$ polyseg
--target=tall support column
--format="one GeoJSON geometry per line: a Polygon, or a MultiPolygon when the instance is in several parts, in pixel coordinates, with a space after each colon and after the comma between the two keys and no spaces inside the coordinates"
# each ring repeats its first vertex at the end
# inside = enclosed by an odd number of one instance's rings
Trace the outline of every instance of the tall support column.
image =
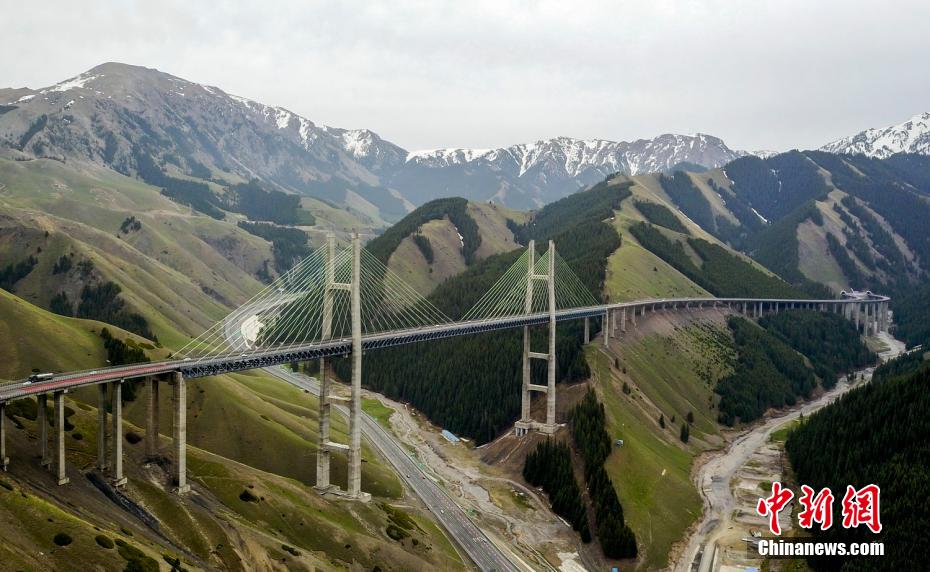
{"type": "Polygon", "coordinates": [[[146,436],[146,454],[148,458],[154,458],[158,456],[159,444],[159,390],[160,385],[158,379],[154,377],[150,377],[146,382],[148,389],[146,436]]]}
{"type": "MultiPolygon", "coordinates": [[[[555,299],[555,246],[553,241],[549,241],[549,250],[547,254],[547,273],[537,275],[535,267],[535,241],[530,241],[529,247],[530,261],[528,267],[525,309],[527,314],[531,313],[534,281],[545,281],[547,285],[547,300],[549,320],[548,352],[532,352],[530,345],[529,327],[524,329],[523,364],[523,377],[521,419],[515,424],[516,435],[523,435],[532,428],[548,434],[555,432],[555,398],[556,361],[555,352],[556,316],[555,299]],[[531,395],[533,391],[547,393],[546,421],[542,423],[533,422],[531,415],[531,395]],[[547,363],[547,384],[532,384],[530,359],[545,359],[547,363]]],[[[603,333],[605,347],[609,347],[609,339],[612,330],[610,311],[605,309],[603,333]]]]}
{"type": "Polygon", "coordinates": [[[853,304],[853,314],[855,325],[857,332],[859,331],[861,305],[858,301],[853,304]]]}
{"type": "Polygon", "coordinates": [[[549,257],[548,272],[549,339],[547,364],[548,368],[547,375],[547,408],[545,433],[554,433],[556,428],[555,424],[556,402],[556,316],[555,283],[555,243],[550,239],[548,253],[549,257]]]}
{"type": "MultiPolygon", "coordinates": [[[[317,455],[316,488],[320,490],[325,490],[331,487],[330,477],[331,455],[330,441],[332,404],[331,399],[331,381],[326,375],[326,367],[325,358],[320,357],[319,362],[319,382],[320,386],[319,407],[319,439],[317,455]]],[[[321,340],[328,340],[331,336],[333,316],[333,298],[336,287],[335,276],[335,237],[330,232],[327,236],[326,256],[324,269],[325,275],[323,297],[323,307],[321,333],[321,340]]]]}
{"type": "Polygon", "coordinates": [[[587,344],[590,342],[590,328],[589,317],[584,317],[584,343],[587,344]]]}
{"type": "Polygon", "coordinates": [[[123,473],[123,446],[122,423],[122,388],[123,380],[111,382],[111,390],[110,394],[111,400],[112,428],[112,467],[113,471],[112,476],[112,484],[117,487],[124,485],[127,481],[123,473]]]}
{"type": "Polygon", "coordinates": [[[627,331],[626,326],[627,309],[623,308],[621,311],[621,322],[620,329],[623,334],[627,331]]]}
{"type": "Polygon", "coordinates": [[[361,304],[360,264],[361,250],[360,236],[356,233],[353,237],[352,245],[353,251],[353,266],[351,288],[352,357],[352,378],[349,427],[350,435],[348,458],[348,478],[347,493],[351,498],[362,498],[361,487],[361,440],[360,436],[361,420],[362,345],[361,304]]]}
{"type": "Polygon", "coordinates": [[[180,371],[172,373],[171,383],[172,387],[173,433],[174,464],[176,485],[176,492],[181,495],[191,490],[186,478],[186,381],[180,371]]]}
{"type": "Polygon", "coordinates": [[[97,384],[98,398],[98,416],[97,437],[98,451],[97,468],[101,471],[106,470],[107,466],[107,383],[97,384]]]}
{"type": "Polygon", "coordinates": [[[37,421],[40,445],[41,457],[41,466],[46,467],[51,465],[51,459],[49,455],[48,444],[48,430],[47,407],[47,395],[43,393],[38,395],[37,400],[37,421]]]}
{"type": "Polygon", "coordinates": [[[602,330],[604,347],[609,349],[609,336],[608,334],[610,326],[610,312],[605,309],[603,320],[603,325],[602,330]]]}
{"type": "Polygon", "coordinates": [[[6,435],[5,416],[6,402],[0,402],[0,469],[6,471],[9,464],[9,459],[6,453],[6,435]]]}
{"type": "Polygon", "coordinates": [[[56,438],[55,440],[56,452],[56,457],[55,466],[58,485],[63,485],[68,483],[69,479],[66,474],[65,439],[64,391],[56,391],[54,394],[54,418],[56,438]]]}
{"type": "MultiPolygon", "coordinates": [[[[530,388],[532,384],[531,371],[531,343],[530,330],[528,326],[523,326],[522,378],[521,409],[520,422],[515,428],[517,434],[522,435],[526,433],[531,422],[531,397],[530,388]]],[[[524,310],[526,314],[532,313],[535,269],[535,240],[530,240],[528,246],[528,263],[524,310]]],[[[609,311],[605,311],[604,322],[602,329],[605,347],[608,347],[610,330],[609,311]]]]}

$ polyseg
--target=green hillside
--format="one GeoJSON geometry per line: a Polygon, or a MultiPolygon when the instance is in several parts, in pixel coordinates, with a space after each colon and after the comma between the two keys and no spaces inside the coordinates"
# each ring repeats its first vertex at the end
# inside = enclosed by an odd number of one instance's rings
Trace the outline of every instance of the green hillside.
{"type": "Polygon", "coordinates": [[[519,248],[509,224],[525,220],[525,214],[492,204],[470,202],[457,198],[433,200],[419,207],[370,242],[367,248],[417,291],[425,295],[447,279],[462,273],[472,265],[490,256],[519,248]]]}
{"type": "MultiPolygon", "coordinates": [[[[240,559],[251,555],[258,561],[284,557],[281,540],[269,536],[284,534],[284,543],[310,552],[301,558],[318,566],[334,560],[369,562],[371,566],[397,560],[415,568],[426,566],[458,567],[462,564],[440,531],[416,508],[412,514],[419,528],[411,533],[418,543],[393,541],[384,534],[389,516],[374,501],[370,508],[352,508],[339,502],[322,500],[310,487],[315,479],[318,400],[262,371],[193,380],[188,387],[188,441],[190,445],[190,477],[207,497],[203,503],[180,502],[164,486],[165,475],[143,468],[144,444],[127,444],[126,470],[131,482],[126,493],[154,514],[168,537],[146,535],[142,549],[160,560],[160,553],[177,553],[179,548],[194,556],[193,564],[210,562],[236,569],[245,566],[240,559]],[[253,486],[261,500],[254,503],[240,501],[239,494],[253,486]],[[211,524],[218,513],[224,518],[211,524]]],[[[99,333],[103,323],[57,316],[0,290],[0,334],[5,340],[0,377],[20,378],[34,366],[45,371],[84,369],[104,364],[106,356],[99,333]]],[[[58,528],[70,533],[87,563],[105,560],[107,552],[94,544],[94,526],[110,531],[110,537],[127,537],[114,522],[127,522],[138,534],[139,522],[116,509],[86,480],[72,476],[72,484],[60,489],[64,499],[9,503],[13,494],[0,495],[0,527],[25,525],[49,517],[60,525],[32,526],[36,537],[17,537],[16,545],[3,547],[13,560],[28,567],[37,565],[29,554],[38,554],[58,528]],[[78,514],[66,504],[86,507],[78,514]]],[[[74,425],[68,447],[69,472],[92,469],[96,454],[96,392],[81,388],[68,396],[69,423],[74,425]]],[[[10,448],[12,463],[7,482],[30,493],[47,478],[32,460],[30,436],[35,434],[34,409],[31,419],[18,407],[11,407],[10,448]]],[[[404,495],[398,479],[367,447],[363,447],[363,489],[392,503],[404,495]]],[[[138,388],[134,401],[125,405],[126,430],[144,436],[146,389],[138,388]]],[[[165,434],[171,426],[170,390],[161,392],[161,427],[165,434]]],[[[141,347],[153,347],[144,339],[107,327],[120,338],[141,347]]],[[[345,479],[345,460],[337,455],[333,460],[334,482],[345,479]]],[[[333,422],[334,438],[346,440],[345,422],[337,416],[333,422]]],[[[56,569],[73,569],[59,560],[64,554],[52,558],[56,569]]],[[[167,350],[147,350],[151,358],[163,357],[167,350]]],[[[165,436],[161,447],[165,454],[171,449],[165,436]]]]}

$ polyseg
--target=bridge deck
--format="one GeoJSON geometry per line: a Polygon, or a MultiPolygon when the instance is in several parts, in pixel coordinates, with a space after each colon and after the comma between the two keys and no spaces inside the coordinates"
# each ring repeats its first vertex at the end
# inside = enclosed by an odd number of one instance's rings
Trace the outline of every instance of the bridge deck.
{"type": "MultiPolygon", "coordinates": [[[[8,401],[39,394],[116,381],[180,371],[187,379],[260,368],[298,361],[306,361],[323,357],[348,355],[351,351],[351,339],[340,339],[330,341],[201,358],[189,358],[103,368],[59,374],[49,381],[28,383],[24,380],[12,381],[0,386],[0,401],[8,401]]],[[[363,338],[363,349],[377,349],[433,340],[547,323],[550,316],[545,312],[510,317],[449,323],[407,330],[392,331],[367,335],[363,338]]],[[[875,304],[889,301],[889,297],[872,295],[867,299],[821,299],[693,298],[650,299],[560,310],[556,311],[556,320],[562,321],[602,316],[609,311],[644,308],[661,304],[678,306],[693,304],[763,304],[783,306],[793,304],[824,304],[832,306],[850,304],[875,304]]]]}

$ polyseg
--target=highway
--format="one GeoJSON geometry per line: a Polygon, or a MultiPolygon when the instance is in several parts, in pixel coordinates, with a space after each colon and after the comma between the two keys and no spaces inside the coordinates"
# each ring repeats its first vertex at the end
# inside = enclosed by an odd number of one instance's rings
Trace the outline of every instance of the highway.
{"type": "MultiPolygon", "coordinates": [[[[390,462],[407,485],[424,503],[458,546],[483,571],[505,571],[520,572],[521,568],[515,566],[487,536],[475,525],[462,508],[453,501],[441,486],[424,473],[419,464],[404,447],[373,418],[363,412],[361,429],[364,436],[390,462]]],[[[297,387],[319,395],[319,382],[313,378],[293,372],[282,366],[265,368],[269,373],[297,387]]],[[[348,411],[346,407],[339,405],[332,406],[348,419],[348,411]]]]}

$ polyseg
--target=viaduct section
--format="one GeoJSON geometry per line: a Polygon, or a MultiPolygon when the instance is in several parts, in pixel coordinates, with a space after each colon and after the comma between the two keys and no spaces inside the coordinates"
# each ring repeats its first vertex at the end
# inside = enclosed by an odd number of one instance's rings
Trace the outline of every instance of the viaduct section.
{"type": "Polygon", "coordinates": [[[584,320],[584,342],[591,342],[591,320],[599,320],[605,348],[622,332],[637,325],[637,318],[651,312],[725,307],[751,318],[797,308],[842,314],[866,337],[889,328],[889,298],[867,292],[844,292],[838,300],[816,300],[689,298],[647,300],[558,309],[556,302],[557,275],[555,246],[550,240],[547,254],[537,260],[533,241],[529,245],[529,262],[525,277],[525,301],[523,314],[457,322],[362,335],[360,271],[361,244],[357,235],[352,240],[352,273],[347,281],[336,281],[334,241],[327,240],[325,262],[325,285],[322,298],[322,338],[312,343],[217,356],[195,360],[172,360],[56,375],[51,380],[22,380],[0,385],[0,467],[7,469],[5,413],[7,402],[34,397],[37,401],[38,444],[42,465],[51,468],[59,486],[69,483],[65,462],[64,395],[72,388],[95,385],[98,389],[98,450],[96,468],[108,472],[112,484],[118,487],[127,483],[123,472],[122,385],[129,380],[144,380],[148,388],[145,447],[148,458],[159,457],[159,393],[166,382],[171,392],[172,481],[179,495],[190,490],[186,473],[186,384],[189,379],[301,361],[319,360],[322,373],[326,358],[351,355],[350,397],[335,396],[331,380],[321,373],[319,445],[316,489],[346,498],[366,500],[371,496],[361,491],[361,380],[363,356],[367,350],[463,335],[514,328],[523,328],[521,417],[514,426],[518,436],[534,430],[551,435],[555,430],[556,379],[555,333],[558,321],[584,320]],[[351,303],[351,335],[331,340],[333,294],[341,290],[348,292],[351,303]],[[349,406],[349,442],[344,444],[331,441],[331,410],[333,403],[349,406]],[[341,489],[330,480],[330,460],[333,452],[347,454],[349,471],[345,489],[341,489]],[[532,392],[546,393],[546,420],[534,421],[529,414],[532,392]],[[535,352],[530,343],[530,326],[548,327],[547,351],[535,352]],[[547,361],[547,384],[532,384],[530,361],[534,359],[547,361]],[[546,311],[534,311],[533,297],[536,283],[546,286],[546,311]],[[50,449],[47,396],[52,395],[53,437],[50,449]]]}

